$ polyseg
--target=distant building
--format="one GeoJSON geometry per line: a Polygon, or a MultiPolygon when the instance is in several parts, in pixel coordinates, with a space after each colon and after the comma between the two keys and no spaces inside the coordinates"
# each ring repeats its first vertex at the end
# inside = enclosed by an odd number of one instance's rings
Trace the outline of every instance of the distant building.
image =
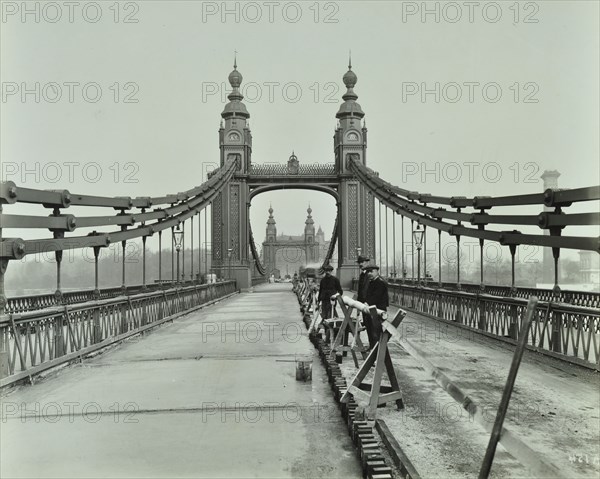
{"type": "Polygon", "coordinates": [[[582,284],[590,285],[597,290],[600,285],[600,256],[595,251],[579,251],[580,261],[580,280],[582,284]]]}
{"type": "Polygon", "coordinates": [[[307,211],[308,215],[305,221],[304,233],[300,235],[277,234],[276,222],[273,215],[274,209],[270,207],[267,223],[265,240],[262,245],[261,259],[269,277],[272,273],[276,278],[287,275],[292,275],[300,270],[300,266],[315,265],[320,266],[326,255],[330,245],[330,241],[325,241],[324,233],[320,226],[316,232],[312,215],[312,209],[309,204],[307,211]]]}

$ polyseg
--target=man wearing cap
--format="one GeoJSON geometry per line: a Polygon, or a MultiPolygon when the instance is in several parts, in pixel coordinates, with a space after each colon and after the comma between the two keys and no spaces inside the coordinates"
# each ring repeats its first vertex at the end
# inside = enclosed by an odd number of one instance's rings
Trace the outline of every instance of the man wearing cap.
{"type": "MultiPolygon", "coordinates": [[[[357,301],[361,302],[365,302],[370,279],[366,271],[367,264],[370,260],[369,258],[359,255],[357,262],[361,271],[358,281],[357,290],[357,301]]],[[[370,350],[375,343],[373,333],[372,320],[369,313],[362,313],[363,319],[363,323],[367,332],[369,343],[370,350]]]]}
{"type": "MultiPolygon", "coordinates": [[[[373,265],[365,268],[370,280],[366,295],[365,302],[370,306],[376,306],[378,310],[387,311],[389,304],[388,288],[387,284],[379,274],[379,266],[373,265]]],[[[380,317],[379,319],[373,321],[372,325],[373,327],[373,343],[370,339],[370,350],[378,340],[379,341],[382,331],[381,319],[385,319],[380,317]]]]}
{"type": "Polygon", "coordinates": [[[321,315],[323,319],[328,319],[332,317],[332,309],[330,300],[331,296],[338,293],[342,296],[343,292],[339,279],[331,274],[333,267],[329,264],[324,267],[325,275],[321,280],[319,290],[318,300],[321,301],[321,315]]]}

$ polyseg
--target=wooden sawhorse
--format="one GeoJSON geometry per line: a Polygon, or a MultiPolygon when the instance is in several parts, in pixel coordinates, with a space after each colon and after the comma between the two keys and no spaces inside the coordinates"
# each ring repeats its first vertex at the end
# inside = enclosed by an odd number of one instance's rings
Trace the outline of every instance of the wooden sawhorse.
{"type": "MultiPolygon", "coordinates": [[[[341,402],[348,402],[350,394],[359,399],[363,399],[368,403],[367,416],[373,417],[378,406],[394,400],[399,410],[404,408],[402,395],[396,375],[388,349],[388,342],[392,335],[399,334],[397,328],[407,314],[400,308],[391,321],[386,320],[382,322],[382,331],[380,340],[371,351],[351,381],[347,390],[341,398],[341,402]],[[361,383],[374,365],[375,366],[373,381],[371,385],[361,383]],[[389,388],[381,385],[384,369],[387,373],[390,384],[389,388]],[[381,392],[385,389],[390,391],[381,392]]],[[[380,321],[376,306],[370,306],[369,311],[374,321],[380,321]]]]}

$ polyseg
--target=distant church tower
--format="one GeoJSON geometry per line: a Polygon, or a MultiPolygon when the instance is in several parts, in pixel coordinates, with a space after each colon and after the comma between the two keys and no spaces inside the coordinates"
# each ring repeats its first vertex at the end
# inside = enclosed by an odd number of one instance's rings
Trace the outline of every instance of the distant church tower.
{"type": "Polygon", "coordinates": [[[319,262],[324,259],[327,252],[324,248],[325,244],[325,240],[324,233],[320,225],[316,234],[316,241],[318,249],[318,254],[316,260],[319,262]]]}
{"type": "Polygon", "coordinates": [[[266,236],[266,242],[275,242],[277,235],[276,222],[273,215],[274,210],[271,205],[269,209],[269,217],[267,221],[266,236]]]}
{"type": "Polygon", "coordinates": [[[307,264],[308,264],[318,261],[318,247],[315,243],[315,232],[314,221],[311,214],[312,213],[312,209],[309,204],[307,211],[308,214],[305,223],[304,233],[304,237],[306,245],[306,260],[307,264]]]}
{"type": "Polygon", "coordinates": [[[269,275],[276,268],[277,236],[276,222],[273,215],[273,209],[271,205],[269,209],[269,216],[267,223],[265,241],[263,244],[263,264],[269,275]]]}

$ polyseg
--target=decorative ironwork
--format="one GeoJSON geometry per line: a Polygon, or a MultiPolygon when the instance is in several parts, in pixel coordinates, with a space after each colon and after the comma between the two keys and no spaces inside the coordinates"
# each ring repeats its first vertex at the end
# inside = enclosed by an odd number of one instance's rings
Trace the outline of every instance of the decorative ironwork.
{"type": "Polygon", "coordinates": [[[222,202],[222,193],[220,192],[214,199],[211,210],[212,212],[212,257],[215,265],[221,261],[223,257],[222,247],[223,233],[222,202]]]}
{"type": "Polygon", "coordinates": [[[233,259],[236,259],[239,249],[240,214],[240,183],[232,183],[229,188],[230,214],[229,225],[233,251],[233,259]]]}
{"type": "MultiPolygon", "coordinates": [[[[439,319],[465,326],[503,339],[508,338],[516,341],[522,318],[527,305],[527,289],[522,290],[518,297],[501,297],[490,294],[427,287],[389,282],[390,300],[399,306],[439,319]]],[[[539,301],[527,342],[529,348],[558,354],[566,357],[580,364],[600,370],[600,312],[597,307],[586,307],[551,301],[539,301]]],[[[536,290],[536,294],[544,291],[536,290]]]]}
{"type": "Polygon", "coordinates": [[[253,176],[311,176],[315,177],[334,176],[336,175],[335,164],[300,164],[290,168],[289,164],[252,164],[249,169],[249,174],[253,176]]]}
{"type": "Polygon", "coordinates": [[[348,237],[348,250],[346,253],[349,259],[357,259],[357,251],[358,241],[357,237],[359,229],[358,226],[358,186],[357,182],[348,184],[347,198],[348,202],[348,223],[347,227],[348,237]]]}
{"type": "Polygon", "coordinates": [[[363,191],[365,191],[366,202],[365,207],[365,223],[366,247],[364,251],[365,254],[370,257],[375,257],[375,245],[374,208],[374,200],[373,196],[370,191],[363,187],[363,191]]]}

